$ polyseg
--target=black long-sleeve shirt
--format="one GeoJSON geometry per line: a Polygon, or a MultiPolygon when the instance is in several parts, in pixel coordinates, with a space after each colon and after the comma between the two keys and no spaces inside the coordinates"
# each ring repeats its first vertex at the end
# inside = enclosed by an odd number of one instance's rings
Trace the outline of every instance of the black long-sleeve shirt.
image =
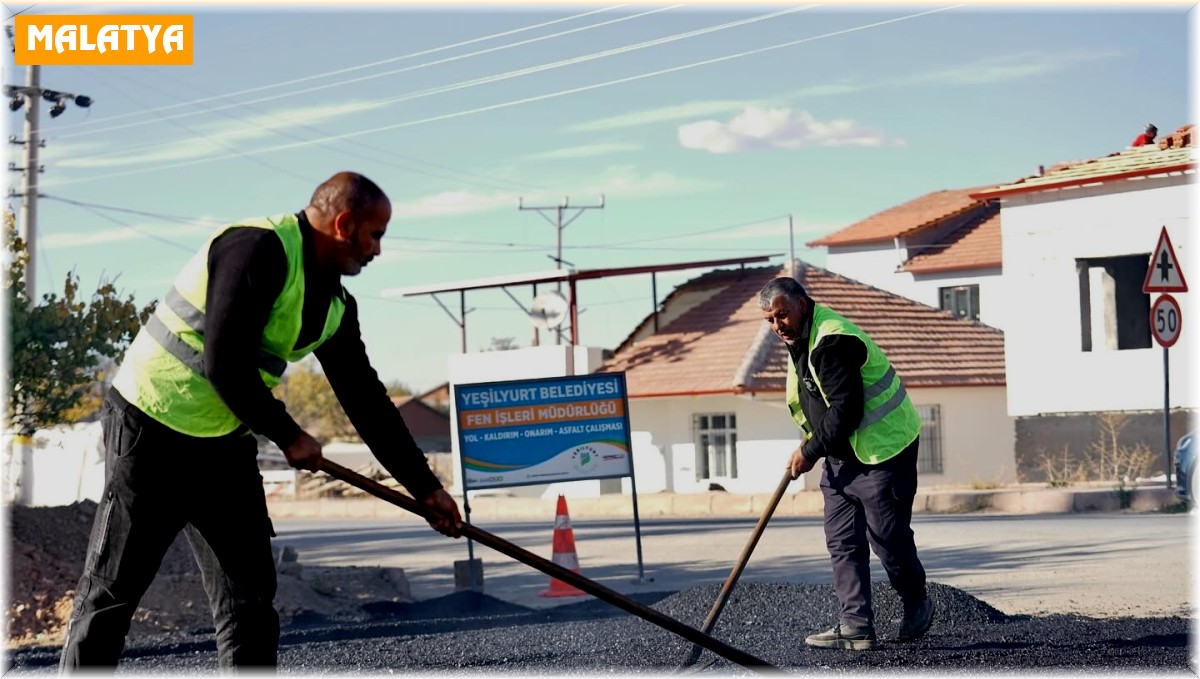
{"type": "MultiPolygon", "coordinates": [[[[208,258],[209,275],[205,313],[204,354],[206,375],[228,408],[253,431],[272,440],[281,448],[288,448],[303,430],[286,411],[284,404],[275,398],[259,376],[257,361],[263,331],[286,280],[287,260],[283,245],[274,233],[262,228],[234,228],[228,230],[211,243],[208,258]]],[[[441,487],[371,364],[361,338],[356,300],[343,289],[338,275],[323,275],[317,270],[312,228],[302,211],[298,216],[303,240],[305,287],[301,331],[295,346],[304,347],[320,338],[334,294],[345,302],[345,311],[338,330],[314,352],[342,407],[359,434],[385,469],[419,499],[441,487]]]]}
{"type": "Polygon", "coordinates": [[[828,455],[843,460],[852,460],[856,458],[848,438],[858,427],[864,413],[864,392],[862,383],[861,370],[867,359],[866,345],[858,338],[851,335],[832,335],[824,337],[812,350],[812,365],[829,402],[825,403],[817,386],[808,372],[808,338],[812,332],[813,304],[809,303],[799,340],[787,348],[797,371],[800,405],[814,434],[803,447],[803,455],[813,463],[828,455]]]}

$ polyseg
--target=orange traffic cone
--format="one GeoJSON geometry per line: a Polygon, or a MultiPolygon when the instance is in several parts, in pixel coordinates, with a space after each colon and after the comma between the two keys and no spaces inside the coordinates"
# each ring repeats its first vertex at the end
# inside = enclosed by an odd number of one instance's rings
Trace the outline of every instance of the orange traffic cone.
{"type": "MultiPolygon", "coordinates": [[[[557,506],[553,535],[552,562],[576,573],[581,573],[577,556],[565,498],[563,495],[559,495],[557,506]]],[[[583,591],[558,579],[551,577],[549,588],[540,592],[538,596],[549,597],[560,597],[585,595],[583,591]]]]}

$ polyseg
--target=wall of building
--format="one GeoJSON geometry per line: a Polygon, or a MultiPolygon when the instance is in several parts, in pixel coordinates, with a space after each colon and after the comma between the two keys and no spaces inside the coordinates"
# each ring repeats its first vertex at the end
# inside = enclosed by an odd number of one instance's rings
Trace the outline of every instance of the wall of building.
{"type": "MultiPolygon", "coordinates": [[[[1009,414],[1014,416],[1095,411],[1162,409],[1164,401],[1164,360],[1162,347],[1116,350],[1097,342],[1090,353],[1082,350],[1081,287],[1075,260],[1141,254],[1149,257],[1164,226],[1168,229],[1177,256],[1191,285],[1200,284],[1196,253],[1189,251],[1189,233],[1195,226],[1189,214],[1194,190],[1182,177],[1153,178],[1051,192],[1017,195],[1003,199],[1003,246],[1006,317],[1006,354],[1009,414]]],[[[1179,301],[1184,319],[1179,341],[1168,355],[1170,374],[1170,407],[1196,409],[1198,400],[1189,380],[1191,369],[1184,359],[1200,348],[1196,308],[1185,293],[1173,295],[1179,301]]],[[[1092,315],[1097,324],[1104,322],[1097,313],[1092,315]]]]}
{"type": "Polygon", "coordinates": [[[1009,307],[998,298],[1003,294],[1000,269],[924,274],[915,274],[897,270],[907,258],[907,250],[881,244],[829,248],[825,268],[852,279],[935,308],[940,308],[940,288],[961,285],[980,285],[980,322],[1002,330],[1007,322],[1004,315],[1009,307]]]}
{"type": "MultiPolygon", "coordinates": [[[[940,288],[964,285],[979,285],[979,315],[978,322],[1003,330],[1009,322],[1004,315],[1010,306],[1001,299],[1003,292],[1003,282],[1000,268],[970,271],[921,274],[913,274],[909,298],[933,308],[941,308],[940,288]]],[[[907,276],[911,274],[896,274],[907,276]]]]}
{"type": "MultiPolygon", "coordinates": [[[[770,493],[776,488],[786,463],[799,443],[799,435],[779,394],[752,397],[731,395],[634,399],[630,406],[630,422],[635,434],[635,460],[642,459],[663,469],[663,488],[680,494],[708,491],[708,480],[696,480],[696,454],[692,428],[693,415],[707,413],[734,413],[737,417],[738,477],[721,483],[731,493],[770,493]]],[[[916,405],[938,405],[941,413],[943,472],[922,474],[920,481],[922,487],[957,485],[1009,483],[1016,479],[1013,420],[1006,413],[1004,387],[964,387],[908,390],[916,405]]],[[[816,487],[820,475],[813,473],[792,484],[790,492],[816,487]]],[[[642,485],[639,465],[639,493],[646,492],[642,485]]]]}
{"type": "MultiPolygon", "coordinates": [[[[1067,414],[1050,414],[1016,419],[1016,461],[1019,480],[1023,482],[1049,482],[1052,475],[1081,469],[1095,470],[1093,447],[1101,445],[1111,450],[1109,428],[1104,425],[1104,414],[1098,413],[1067,414]]],[[[1182,436],[1200,425],[1194,412],[1179,410],[1170,413],[1170,429],[1167,448],[1164,450],[1164,420],[1162,412],[1130,412],[1114,413],[1124,418],[1117,445],[1131,449],[1142,445],[1151,457],[1149,476],[1164,474],[1168,468],[1168,454],[1173,459],[1175,447],[1182,436]]]]}
{"type": "MultiPolygon", "coordinates": [[[[734,413],[737,419],[737,478],[722,482],[722,486],[731,493],[753,493],[772,492],[778,484],[788,459],[799,443],[799,434],[781,399],[764,400],[747,396],[720,395],[708,396],[633,399],[630,404],[630,426],[639,438],[635,442],[635,458],[660,459],[664,474],[664,489],[679,493],[705,492],[710,488],[708,480],[696,480],[696,453],[692,429],[693,415],[707,413],[734,413]]],[[[793,492],[804,489],[806,481],[803,477],[788,489],[793,492]]],[[[642,481],[639,475],[639,493],[643,492],[642,481]]]]}
{"type": "Polygon", "coordinates": [[[923,473],[919,480],[921,487],[927,488],[944,485],[959,486],[977,484],[1011,483],[1017,479],[1016,464],[1014,456],[1015,432],[1014,420],[1006,414],[1006,389],[1002,386],[987,387],[923,388],[907,390],[914,405],[936,405],[940,408],[942,436],[942,473],[923,473]]]}
{"type": "Polygon", "coordinates": [[[919,286],[914,286],[912,274],[897,271],[908,255],[905,249],[895,247],[891,242],[828,247],[824,268],[862,283],[912,299],[916,299],[913,295],[919,292],[919,286]]]}

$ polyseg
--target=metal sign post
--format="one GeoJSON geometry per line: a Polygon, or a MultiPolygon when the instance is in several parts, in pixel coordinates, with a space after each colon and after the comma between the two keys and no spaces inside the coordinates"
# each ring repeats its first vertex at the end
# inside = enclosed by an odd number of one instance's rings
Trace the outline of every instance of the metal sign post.
{"type": "Polygon", "coordinates": [[[1170,443],[1170,391],[1169,368],[1169,348],[1175,344],[1181,334],[1182,320],[1181,311],[1177,301],[1170,294],[1162,294],[1155,301],[1151,308],[1151,325],[1152,333],[1156,341],[1163,349],[1164,391],[1164,406],[1163,410],[1164,426],[1164,451],[1166,467],[1166,485],[1170,488],[1172,467],[1170,443]]]}
{"type": "Polygon", "coordinates": [[[1179,304],[1168,292],[1187,292],[1188,287],[1167,230],[1164,225],[1151,256],[1142,288],[1144,293],[1162,293],[1154,302],[1151,308],[1151,328],[1155,341],[1163,347],[1164,393],[1163,419],[1164,423],[1164,454],[1166,466],[1166,486],[1170,488],[1172,468],[1170,438],[1170,422],[1169,349],[1178,339],[1181,331],[1182,317],[1179,304]]]}

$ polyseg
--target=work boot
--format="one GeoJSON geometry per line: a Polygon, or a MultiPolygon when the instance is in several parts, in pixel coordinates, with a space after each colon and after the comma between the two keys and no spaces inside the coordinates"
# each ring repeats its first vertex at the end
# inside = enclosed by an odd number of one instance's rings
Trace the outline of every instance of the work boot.
{"type": "Polygon", "coordinates": [[[919,602],[909,605],[905,605],[905,612],[901,622],[897,641],[905,642],[914,641],[924,636],[931,626],[934,614],[934,606],[931,599],[925,598],[919,602]]]}
{"type": "Polygon", "coordinates": [[[876,646],[876,637],[873,627],[857,627],[840,622],[831,629],[824,632],[809,635],[805,640],[806,645],[822,648],[829,648],[851,650],[873,650],[876,646]]]}

